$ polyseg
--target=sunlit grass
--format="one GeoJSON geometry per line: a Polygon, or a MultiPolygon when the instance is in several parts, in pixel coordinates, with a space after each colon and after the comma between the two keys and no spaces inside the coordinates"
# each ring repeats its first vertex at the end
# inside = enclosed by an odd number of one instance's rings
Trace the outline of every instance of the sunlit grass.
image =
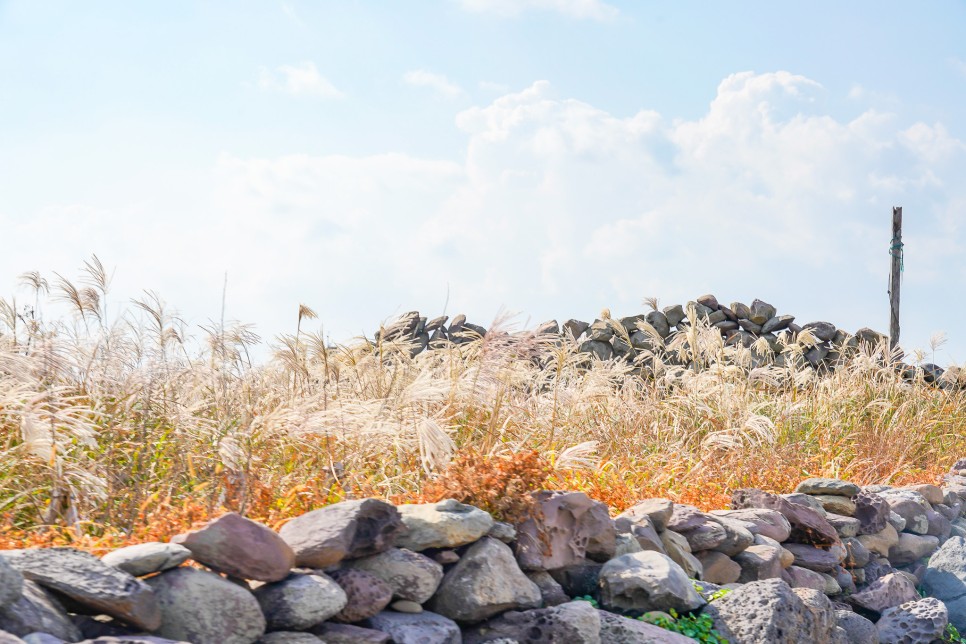
{"type": "Polygon", "coordinates": [[[421,497],[457,454],[522,454],[535,449],[550,472],[540,485],[583,490],[620,510],[640,498],[661,495],[706,507],[723,505],[734,488],[751,486],[786,492],[805,476],[833,475],[864,483],[933,480],[966,450],[966,397],[961,390],[901,381],[878,347],[856,352],[836,372],[819,377],[794,357],[801,345],[787,345],[783,367],[753,354],[762,347],[725,346],[716,330],[697,325],[669,340],[663,358],[588,363],[572,340],[511,330],[506,320],[497,321],[485,338],[411,356],[408,345],[359,340],[332,347],[304,327],[315,314],[303,304],[293,316],[294,335],[273,340],[273,358],[259,365],[249,357],[260,340],[246,324],[211,324],[193,337],[159,297],[151,294],[108,321],[108,279],[96,258],[88,264],[78,286],[59,276],[52,287],[38,273],[24,276],[32,291],[29,308],[3,301],[0,310],[0,517],[8,527],[3,544],[81,540],[96,547],[128,538],[160,538],[227,507],[275,524],[321,504],[368,495],[401,501],[421,497]],[[31,312],[50,299],[65,300],[73,315],[45,320],[31,312]]]}

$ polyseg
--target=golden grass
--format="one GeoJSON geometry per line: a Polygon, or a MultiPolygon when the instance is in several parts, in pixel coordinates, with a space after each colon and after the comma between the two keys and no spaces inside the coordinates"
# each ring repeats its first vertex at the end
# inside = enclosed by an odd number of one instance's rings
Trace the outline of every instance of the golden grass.
{"type": "Polygon", "coordinates": [[[859,352],[833,374],[821,378],[792,360],[750,369],[753,348],[725,347],[716,331],[697,325],[668,345],[705,369],[696,371],[656,360],[650,377],[640,378],[626,361],[586,364],[573,341],[525,333],[502,333],[500,320],[484,339],[411,357],[407,345],[358,341],[332,348],[302,327],[315,313],[300,305],[295,335],[277,338],[272,359],[255,365],[248,354],[259,340],[246,325],[212,324],[194,340],[158,297],[150,294],[111,324],[107,320],[107,278],[95,257],[79,288],[60,276],[52,290],[37,273],[25,277],[35,292],[33,310],[50,297],[65,299],[74,315],[48,321],[0,301],[0,490],[1,548],[26,543],[74,543],[96,550],[135,540],[164,538],[224,509],[234,509],[273,525],[325,503],[370,495],[400,501],[427,498],[453,485],[452,458],[463,453],[496,468],[505,455],[538,453],[546,475],[522,479],[532,486],[582,490],[620,510],[639,499],[659,495],[709,508],[725,505],[732,489],[748,486],[787,492],[804,476],[832,475],[863,483],[933,481],[966,451],[966,393],[898,380],[879,352],[859,352]]]}

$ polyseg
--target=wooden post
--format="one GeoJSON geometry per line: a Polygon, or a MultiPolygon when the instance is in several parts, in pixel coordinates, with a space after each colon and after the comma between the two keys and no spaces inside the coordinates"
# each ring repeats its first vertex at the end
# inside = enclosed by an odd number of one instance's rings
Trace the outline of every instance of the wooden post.
{"type": "Polygon", "coordinates": [[[889,342],[890,350],[894,350],[898,343],[900,334],[900,320],[899,315],[901,275],[903,268],[903,246],[901,237],[902,217],[902,207],[893,207],[892,216],[892,237],[890,245],[891,267],[889,292],[890,300],[890,323],[889,342]]]}

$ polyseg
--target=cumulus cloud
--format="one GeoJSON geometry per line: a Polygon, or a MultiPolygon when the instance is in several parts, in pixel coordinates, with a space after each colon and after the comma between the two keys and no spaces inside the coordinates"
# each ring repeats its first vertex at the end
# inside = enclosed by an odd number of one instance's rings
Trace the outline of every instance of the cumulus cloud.
{"type": "Polygon", "coordinates": [[[340,99],[345,97],[344,93],[338,89],[328,80],[321,76],[314,63],[308,61],[295,65],[282,65],[271,71],[266,67],[259,67],[257,75],[257,87],[264,91],[273,91],[286,93],[295,96],[309,96],[328,99],[340,99]]]}
{"type": "MultiPolygon", "coordinates": [[[[192,263],[165,262],[149,282],[164,292],[183,275],[209,275],[208,293],[217,293],[224,270],[229,270],[231,316],[256,322],[270,334],[289,327],[298,301],[312,305],[337,341],[365,331],[393,313],[417,308],[428,314],[464,312],[484,322],[504,307],[542,319],[593,315],[606,305],[618,316],[642,311],[641,297],[652,295],[672,304],[711,291],[725,301],[763,298],[804,319],[828,319],[849,329],[887,326],[886,281],[891,206],[904,205],[907,243],[904,298],[937,306],[913,306],[904,311],[904,340],[922,346],[936,329],[951,330],[951,348],[966,307],[948,294],[948,285],[966,280],[966,237],[961,225],[966,207],[966,147],[940,123],[909,122],[872,106],[847,118],[834,118],[825,107],[828,91],[815,80],[786,72],[755,74],[746,71],[723,79],[706,111],[696,119],[675,119],[648,109],[621,117],[586,102],[559,96],[546,80],[459,112],[455,122],[465,138],[465,153],[453,158],[423,158],[407,154],[299,155],[257,158],[225,153],[214,166],[209,193],[194,212],[183,213],[193,233],[186,242],[182,227],[153,226],[150,244],[179,247],[192,263]]],[[[138,221],[118,215],[94,229],[122,237],[135,264],[145,244],[138,221]]],[[[43,267],[32,248],[12,270],[43,267]]],[[[46,230],[77,215],[66,213],[43,224],[46,230]]]]}
{"type": "Polygon", "coordinates": [[[530,10],[554,11],[572,18],[580,19],[609,20],[614,18],[620,13],[616,7],[600,0],[460,0],[460,4],[467,10],[482,13],[490,13],[505,17],[512,17],[530,10]]]}
{"type": "Polygon", "coordinates": [[[464,90],[458,85],[449,81],[445,75],[440,74],[424,70],[412,70],[405,73],[403,77],[403,82],[410,86],[430,88],[440,95],[447,98],[457,98],[465,95],[464,90]]]}

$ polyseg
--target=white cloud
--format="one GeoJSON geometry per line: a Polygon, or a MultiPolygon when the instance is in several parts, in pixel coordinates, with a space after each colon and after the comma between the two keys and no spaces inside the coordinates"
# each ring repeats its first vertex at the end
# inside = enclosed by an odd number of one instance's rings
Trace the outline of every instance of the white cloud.
{"type": "Polygon", "coordinates": [[[616,7],[600,0],[460,0],[460,4],[467,10],[482,13],[490,13],[505,17],[512,17],[529,10],[535,10],[554,11],[570,17],[580,19],[609,20],[614,18],[620,13],[616,7]]]}
{"type": "Polygon", "coordinates": [[[419,87],[426,87],[431,89],[443,96],[451,99],[460,97],[465,95],[465,91],[458,85],[448,80],[446,76],[425,70],[412,70],[405,73],[403,77],[403,82],[410,86],[419,87]]]}
{"type": "Polygon", "coordinates": [[[257,87],[264,91],[274,91],[287,93],[296,96],[310,96],[329,99],[340,99],[345,97],[344,93],[338,89],[328,80],[320,75],[314,63],[308,61],[295,65],[281,65],[273,71],[265,67],[258,68],[257,87]]]}
{"type": "Polygon", "coordinates": [[[481,90],[491,92],[506,93],[510,91],[510,87],[505,84],[489,81],[479,81],[478,86],[481,90]]]}
{"type": "Polygon", "coordinates": [[[455,121],[465,137],[465,155],[434,160],[404,154],[247,157],[225,153],[216,162],[208,195],[173,194],[170,201],[101,213],[76,209],[40,212],[28,229],[12,229],[12,239],[44,238],[44,243],[14,247],[0,259],[8,276],[30,268],[61,267],[62,257],[94,249],[123,276],[126,266],[145,266],[153,248],[167,249],[137,286],[155,288],[200,318],[216,315],[221,277],[229,271],[229,316],[255,322],[269,336],[290,327],[298,301],[315,307],[335,341],[372,329],[386,315],[417,308],[428,314],[465,312],[484,323],[504,306],[542,319],[593,316],[606,305],[618,316],[642,311],[641,298],[651,294],[670,304],[712,291],[724,300],[762,298],[805,320],[825,318],[848,328],[887,326],[884,288],[891,205],[904,205],[907,225],[906,296],[937,306],[911,306],[904,313],[904,339],[922,345],[936,329],[949,329],[953,348],[966,307],[947,289],[965,274],[966,147],[941,124],[910,123],[871,107],[853,120],[837,120],[823,107],[827,91],[816,81],[784,72],[735,74],[723,80],[706,112],[694,120],[676,120],[646,109],[624,118],[582,101],[558,96],[545,80],[461,112],[455,121]],[[175,223],[161,215],[188,202],[175,223]]]}

